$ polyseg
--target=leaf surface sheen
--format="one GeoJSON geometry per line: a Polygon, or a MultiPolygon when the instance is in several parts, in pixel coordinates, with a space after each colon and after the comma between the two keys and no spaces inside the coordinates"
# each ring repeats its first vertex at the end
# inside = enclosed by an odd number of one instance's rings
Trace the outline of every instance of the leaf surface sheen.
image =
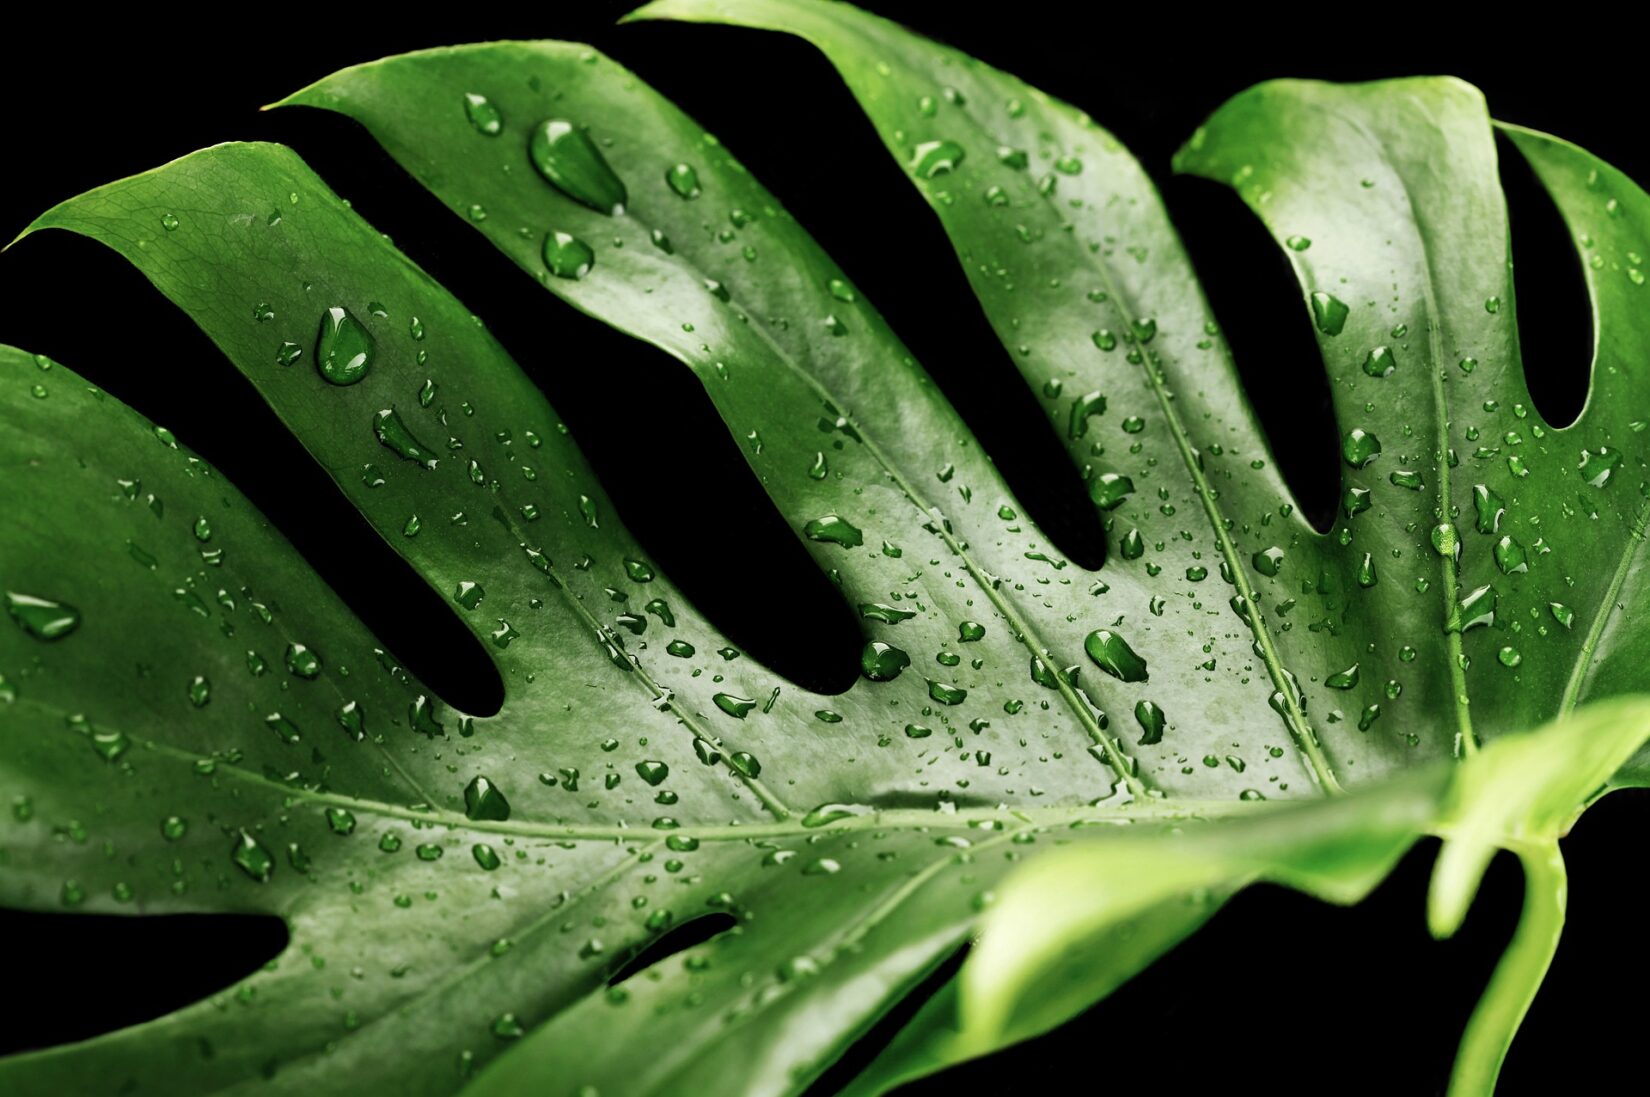
{"type": "MultiPolygon", "coordinates": [[[[0,529],[6,589],[75,605],[80,625],[55,641],[0,631],[14,737],[0,769],[16,815],[0,900],[33,909],[273,912],[293,927],[293,947],[234,994],[95,1041],[0,1062],[0,1078],[31,1094],[118,1076],[136,1093],[360,1087],[447,1094],[532,1029],[474,1088],[505,1093],[552,1078],[557,1092],[796,1092],[969,937],[1004,877],[1031,851],[1065,847],[1011,886],[996,936],[857,1083],[864,1093],[1046,1029],[1139,970],[1251,879],[1276,879],[1343,903],[1364,894],[1416,836],[1459,814],[1464,829],[1434,898],[1435,926],[1452,929],[1494,843],[1527,823],[1533,857],[1603,775],[1637,784],[1631,703],[1579,726],[1600,737],[1544,774],[1537,740],[1511,740],[1457,807],[1450,761],[1597,697],[1644,689],[1638,560],[1646,514],[1634,397],[1644,341],[1640,263],[1650,204],[1633,184],[1572,145],[1511,128],[1582,242],[1598,321],[1593,397],[1573,427],[1544,425],[1524,389],[1491,127],[1477,93],[1455,81],[1264,84],[1229,101],[1179,155],[1177,167],[1233,184],[1287,248],[1316,323],[1342,429],[1380,439],[1379,452],[1343,476],[1370,504],[1320,536],[1299,517],[1245,401],[1216,325],[1145,172],[1087,117],[1004,74],[853,9],[814,3],[663,1],[639,14],[779,26],[820,45],[943,221],[984,309],[1091,486],[1112,544],[1101,573],[1059,558],[943,397],[851,281],[711,136],[629,73],[584,46],[515,42],[429,51],[345,70],[287,100],[352,114],[413,174],[555,294],[694,368],[769,496],[864,620],[866,677],[842,696],[811,695],[738,654],[646,559],[545,400],[473,317],[277,145],[222,145],[65,203],[36,222],[102,239],[198,321],[366,516],[484,642],[506,684],[502,711],[473,719],[430,699],[243,498],[168,435],[56,366],[6,348],[3,458],[20,482],[23,519],[0,529]],[[607,978],[669,927],[720,911],[739,925],[608,989],[607,978]],[[583,132],[620,187],[535,166],[540,133],[583,132]],[[335,308],[366,333],[366,374],[341,386],[316,332],[335,308]],[[1473,815],[1499,781],[1559,794],[1502,797],[1536,814],[1473,815]],[[1013,927],[1019,909],[1047,917],[1046,939],[1013,927]],[[1065,886],[1067,880],[1128,881],[1119,894],[1065,886]]],[[[689,536],[737,536],[737,515],[710,514],[689,536]]]]}

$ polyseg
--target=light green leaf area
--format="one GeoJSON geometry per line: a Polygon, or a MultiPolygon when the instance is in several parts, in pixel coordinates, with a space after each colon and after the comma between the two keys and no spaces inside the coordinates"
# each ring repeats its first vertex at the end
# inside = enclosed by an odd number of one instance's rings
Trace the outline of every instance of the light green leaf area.
{"type": "MultiPolygon", "coordinates": [[[[1146,174],[1102,129],[1009,76],[842,5],[668,1],[644,13],[782,27],[822,47],[942,220],[987,314],[1085,477],[1108,532],[1108,564],[1093,574],[1063,558],[1025,514],[961,420],[852,281],[711,136],[631,74],[582,45],[514,42],[429,51],[348,69],[288,99],[353,115],[410,171],[551,292],[693,368],[768,495],[863,621],[862,680],[838,697],[806,692],[734,650],[631,538],[553,410],[481,324],[279,145],[221,145],[64,203],[35,222],[101,239],[197,321],[365,516],[475,633],[506,684],[498,715],[459,714],[413,679],[242,496],[173,437],[48,360],[0,349],[0,455],[9,485],[0,574],[13,627],[1,628],[0,902],[31,909],[272,913],[292,928],[286,953],[227,993],[134,1029],[0,1062],[7,1093],[397,1092],[798,1093],[968,940],[973,955],[854,1084],[865,1094],[1048,1029],[1121,984],[1255,879],[1356,902],[1421,834],[1445,836],[1431,924],[1453,930],[1493,848],[1517,850],[1535,879],[1524,925],[1470,1029],[1456,1084],[1485,1090],[1546,964],[1563,910],[1556,837],[1603,784],[1638,782],[1647,701],[1578,702],[1650,689],[1632,618],[1643,602],[1644,448],[1633,413],[1646,341],[1639,273],[1650,199],[1584,151],[1514,130],[1588,254],[1598,333],[1593,396],[1577,424],[1555,429],[1530,406],[1520,365],[1491,125],[1476,92],[1454,81],[1264,85],[1231,100],[1181,152],[1179,167],[1233,183],[1286,245],[1318,329],[1345,440],[1345,513],[1326,535],[1305,524],[1278,475],[1205,301],[1146,174]],[[730,929],[636,971],[626,962],[673,929],[716,914],[730,929]]],[[[739,519],[708,504],[686,537],[723,539],[738,567],[739,519]]],[[[545,346],[574,317],[545,308],[545,346]]]]}

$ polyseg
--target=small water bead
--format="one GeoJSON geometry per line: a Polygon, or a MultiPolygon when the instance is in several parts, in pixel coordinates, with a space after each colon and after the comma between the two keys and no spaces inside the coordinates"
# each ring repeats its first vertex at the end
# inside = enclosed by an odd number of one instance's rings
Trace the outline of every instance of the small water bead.
{"type": "Polygon", "coordinates": [[[1567,630],[1573,629],[1575,618],[1575,612],[1571,607],[1559,602],[1550,602],[1549,609],[1554,619],[1567,630]]]}
{"type": "Polygon", "coordinates": [[[1286,246],[1291,250],[1298,252],[1304,251],[1310,248],[1312,241],[1308,238],[1301,235],[1291,235],[1285,239],[1286,246]]]}
{"type": "Polygon", "coordinates": [[[195,676],[187,685],[186,694],[192,706],[200,709],[209,703],[211,691],[210,681],[205,676],[195,676]]]}
{"type": "Polygon", "coordinates": [[[666,646],[667,653],[677,658],[690,658],[696,653],[694,646],[684,641],[678,640],[672,640],[666,646]]]}
{"type": "Polygon", "coordinates": [[[967,690],[960,687],[950,686],[933,679],[927,679],[929,698],[936,702],[947,705],[956,705],[961,703],[967,698],[967,690]]]}
{"type": "Polygon", "coordinates": [[[1118,343],[1117,337],[1110,329],[1100,329],[1092,332],[1091,339],[1096,347],[1103,351],[1111,351],[1115,349],[1118,343]]]}
{"type": "Polygon", "coordinates": [[[508,821],[512,809],[502,791],[486,776],[478,775],[464,788],[465,809],[467,818],[473,820],[508,821]]]}
{"type": "Polygon", "coordinates": [[[665,177],[667,184],[676,195],[684,199],[695,199],[702,193],[697,173],[694,167],[686,163],[679,162],[666,169],[665,177]]]}
{"type": "Polygon", "coordinates": [[[1499,312],[1501,304],[1501,299],[1497,296],[1491,296],[1485,300],[1484,306],[1487,313],[1494,314],[1499,312]]]}
{"type": "Polygon", "coordinates": [[[18,592],[6,592],[4,598],[7,611],[12,620],[34,639],[48,642],[60,640],[74,632],[81,623],[81,612],[69,604],[18,592]]]}
{"type": "Polygon", "coordinates": [[[468,610],[474,610],[479,606],[485,596],[485,590],[480,584],[472,581],[461,581],[455,586],[454,598],[462,607],[468,610]]]}
{"type": "Polygon", "coordinates": [[[276,361],[279,366],[289,367],[296,363],[301,357],[303,352],[302,347],[297,343],[290,341],[283,341],[276,353],[276,361]]]}
{"type": "Polygon", "coordinates": [[[375,356],[375,341],[364,325],[342,306],[333,306],[323,311],[314,352],[318,371],[331,385],[346,386],[357,383],[368,374],[375,356]]]}
{"type": "Polygon", "coordinates": [[[1477,483],[1472,490],[1476,518],[1475,527],[1480,534],[1493,534],[1498,532],[1505,513],[1504,503],[1500,496],[1486,485],[1477,483]]]}
{"type": "Polygon", "coordinates": [[[585,131],[564,119],[548,119],[534,127],[529,138],[529,157],[539,173],[562,193],[598,212],[611,215],[622,213],[627,201],[626,188],[585,131]]]}
{"type": "Polygon", "coordinates": [[[1144,419],[1138,416],[1131,416],[1126,418],[1122,421],[1121,426],[1124,432],[1130,434],[1137,434],[1143,431],[1145,427],[1145,423],[1144,419]]]}
{"type": "Polygon", "coordinates": [[[1395,470],[1389,474],[1389,482],[1395,486],[1413,491],[1419,491],[1424,485],[1423,476],[1418,471],[1406,469],[1402,470],[1395,470]]]}
{"type": "Polygon", "coordinates": [[[1516,648],[1510,645],[1505,645],[1500,648],[1497,654],[1497,658],[1501,665],[1510,668],[1517,667],[1522,661],[1521,655],[1516,648]]]}
{"type": "Polygon", "coordinates": [[[915,611],[906,611],[881,603],[861,603],[858,607],[859,613],[862,619],[873,620],[892,625],[908,620],[916,616],[915,611]]]}
{"type": "Polygon", "coordinates": [[[472,846],[472,855],[477,864],[485,871],[491,872],[499,868],[502,863],[500,856],[493,847],[484,843],[477,843],[472,846]]]}
{"type": "Polygon", "coordinates": [[[1311,306],[1315,325],[1322,334],[1330,336],[1338,336],[1343,330],[1350,311],[1346,304],[1332,295],[1324,292],[1314,292],[1311,296],[1311,306]]]}
{"type": "Polygon", "coordinates": [[[559,278],[570,280],[578,280],[584,278],[594,266],[595,257],[593,249],[582,240],[568,233],[553,230],[546,234],[543,246],[543,259],[552,274],[559,278]]]}
{"type": "Polygon", "coordinates": [[[171,843],[180,840],[187,834],[188,824],[184,818],[176,815],[165,817],[160,827],[163,838],[171,843]]]}
{"type": "Polygon", "coordinates": [[[1478,359],[1468,356],[1460,359],[1458,365],[1462,372],[1469,374],[1475,370],[1478,364],[1478,359]]]}
{"type": "Polygon", "coordinates": [[[364,728],[364,717],[361,709],[356,701],[350,701],[343,704],[335,714],[336,721],[350,739],[357,742],[363,741],[366,736],[364,728]]]}
{"type": "Polygon", "coordinates": [[[1353,468],[1360,469],[1367,466],[1379,456],[1382,450],[1381,443],[1375,435],[1361,428],[1353,428],[1343,437],[1342,446],[1343,459],[1353,468]]]}

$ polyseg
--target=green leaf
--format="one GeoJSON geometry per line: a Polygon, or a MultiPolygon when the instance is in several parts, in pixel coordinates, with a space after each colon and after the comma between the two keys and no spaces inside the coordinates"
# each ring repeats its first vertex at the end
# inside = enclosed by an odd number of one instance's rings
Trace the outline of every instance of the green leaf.
{"type": "MultiPolygon", "coordinates": [[[[109,243],[197,321],[365,515],[484,643],[506,684],[499,714],[469,717],[430,697],[234,490],[172,438],[58,367],[0,351],[0,454],[19,482],[17,519],[0,529],[0,575],[17,628],[0,632],[10,733],[0,744],[0,792],[14,801],[0,900],[33,909],[274,913],[293,931],[287,953],[224,997],[94,1041],[0,1062],[8,1092],[65,1092],[116,1076],[130,1092],[205,1093],[262,1072],[277,1089],[452,1093],[491,1059],[474,1091],[797,1092],[982,929],[971,959],[854,1086],[865,1093],[1048,1029],[1127,979],[1256,878],[1355,902],[1419,834],[1445,833],[1432,924],[1453,929],[1494,846],[1519,849],[1532,873],[1527,919],[1469,1032],[1456,1086],[1484,1090],[1549,958],[1562,908],[1556,834],[1601,783],[1641,779],[1642,701],[1571,711],[1581,701],[1650,688],[1634,630],[1645,513],[1633,367],[1649,340],[1636,293],[1650,198],[1586,154],[1536,133],[1512,131],[1593,253],[1599,344],[1594,397],[1575,426],[1544,424],[1523,387],[1490,122],[1475,92],[1453,80],[1265,84],[1228,102],[1179,155],[1179,168],[1233,183],[1286,245],[1323,348],[1346,444],[1347,514],[1328,535],[1306,525],[1275,469],[1214,322],[1146,173],[1091,120],[1007,75],[842,5],[666,0],[644,14],[774,25],[809,37],[831,58],[950,233],[981,303],[1088,481],[1114,550],[1098,575],[1065,561],[1028,519],[966,427],[860,291],[717,141],[623,68],[580,45],[514,42],[428,51],[348,69],[286,100],[345,112],[547,290],[693,368],[774,504],[864,620],[863,680],[842,696],[812,695],[735,652],[629,536],[551,408],[474,318],[277,145],[222,145],[67,202],[37,220],[109,243]],[[731,914],[734,928],[637,973],[626,963],[676,925],[731,914]]],[[[738,567],[740,517],[711,510],[681,535],[717,539],[738,567]]]]}

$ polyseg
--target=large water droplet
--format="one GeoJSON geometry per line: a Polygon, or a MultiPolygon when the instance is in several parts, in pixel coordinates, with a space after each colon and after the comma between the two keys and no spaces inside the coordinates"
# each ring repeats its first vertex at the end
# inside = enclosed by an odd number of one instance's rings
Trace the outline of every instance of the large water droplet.
{"type": "Polygon", "coordinates": [[[464,110],[467,118],[471,124],[479,133],[489,136],[497,136],[502,130],[502,116],[498,108],[485,96],[478,93],[465,93],[464,98],[464,110]]]}
{"type": "Polygon", "coordinates": [[[1318,330],[1325,335],[1336,336],[1341,333],[1349,314],[1349,307],[1336,297],[1324,292],[1314,292],[1311,296],[1311,305],[1315,324],[1318,330]]]}
{"type": "Polygon", "coordinates": [[[937,140],[921,143],[915,147],[911,163],[912,170],[919,178],[930,179],[953,171],[964,158],[965,153],[962,147],[955,142],[947,140],[937,140]]]}
{"type": "Polygon", "coordinates": [[[543,246],[543,258],[546,265],[556,277],[571,280],[583,279],[594,266],[594,253],[590,246],[576,236],[560,231],[550,231],[546,236],[543,246]]]}
{"type": "Polygon", "coordinates": [[[861,668],[864,676],[873,681],[888,681],[897,677],[902,670],[910,665],[910,657],[905,651],[882,642],[870,642],[865,645],[861,657],[861,668]]]}
{"type": "Polygon", "coordinates": [[[549,119],[534,127],[529,140],[529,157],[540,174],[559,190],[575,200],[601,213],[615,215],[623,212],[627,197],[625,186],[608,164],[595,144],[584,131],[566,120],[549,119]]]}
{"type": "Polygon", "coordinates": [[[1343,439],[1342,448],[1343,457],[1352,468],[1362,468],[1373,462],[1381,452],[1381,443],[1375,435],[1360,428],[1354,428],[1346,433],[1343,439]]]}
{"type": "Polygon", "coordinates": [[[665,178],[670,189],[683,199],[695,199],[702,193],[698,177],[694,167],[686,163],[676,163],[667,170],[665,178]]]}
{"type": "Polygon", "coordinates": [[[863,532],[845,519],[834,514],[829,514],[806,522],[803,532],[807,538],[814,541],[836,544],[846,548],[863,545],[863,532]]]}
{"type": "Polygon", "coordinates": [[[246,830],[240,829],[231,852],[232,861],[248,876],[260,883],[268,882],[273,872],[275,861],[271,852],[246,830]]]}
{"type": "Polygon", "coordinates": [[[1138,742],[1139,745],[1152,745],[1161,742],[1167,719],[1162,709],[1150,700],[1141,700],[1135,706],[1134,713],[1138,722],[1144,731],[1138,742]]]}
{"type": "Polygon", "coordinates": [[[400,457],[432,470],[437,467],[437,456],[414,437],[396,411],[392,408],[378,411],[374,416],[373,430],[380,443],[400,457]]]}
{"type": "Polygon", "coordinates": [[[1104,671],[1125,682],[1136,682],[1149,680],[1146,661],[1135,652],[1123,636],[1109,629],[1099,629],[1089,634],[1084,641],[1085,652],[1104,671]]]}
{"type": "Polygon", "coordinates": [[[1131,478],[1123,474],[1107,472],[1094,477],[1090,482],[1090,495],[1094,503],[1103,510],[1111,510],[1122,504],[1127,497],[1134,492],[1135,488],[1131,478]]]}
{"type": "Polygon", "coordinates": [[[334,385],[346,386],[361,381],[370,370],[375,354],[375,342],[369,331],[345,308],[334,305],[323,312],[314,352],[317,367],[323,378],[334,385]]]}
{"type": "Polygon", "coordinates": [[[72,633],[81,623],[81,612],[67,604],[22,593],[6,592],[5,603],[9,616],[29,635],[41,641],[56,641],[72,633]]]}
{"type": "Polygon", "coordinates": [[[503,793],[488,777],[478,775],[465,787],[464,794],[467,818],[473,820],[507,821],[510,816],[510,806],[503,793]]]}

